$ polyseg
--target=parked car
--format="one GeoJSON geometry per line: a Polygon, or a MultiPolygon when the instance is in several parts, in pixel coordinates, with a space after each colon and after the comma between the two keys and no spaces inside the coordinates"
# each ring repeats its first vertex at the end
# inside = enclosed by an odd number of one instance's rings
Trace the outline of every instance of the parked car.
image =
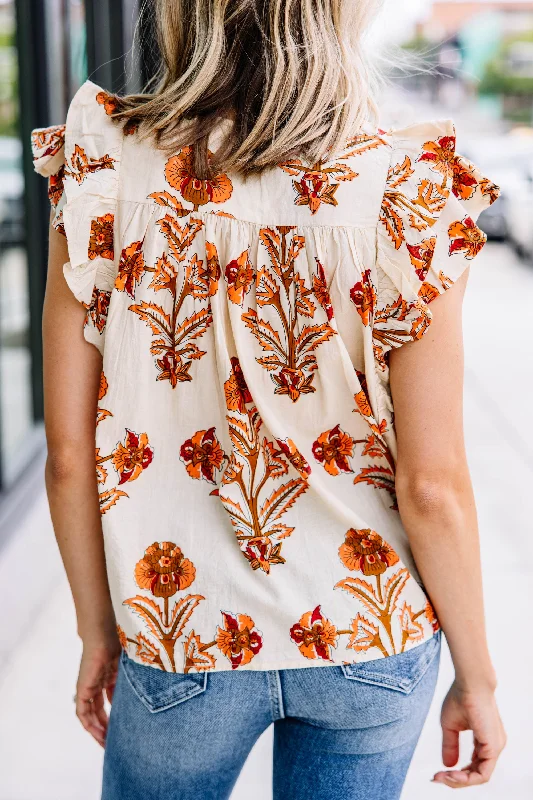
{"type": "Polygon", "coordinates": [[[24,191],[24,182],[22,166],[22,149],[21,142],[16,137],[0,137],[0,246],[20,244],[24,239],[25,232],[23,195],[24,191]]]}

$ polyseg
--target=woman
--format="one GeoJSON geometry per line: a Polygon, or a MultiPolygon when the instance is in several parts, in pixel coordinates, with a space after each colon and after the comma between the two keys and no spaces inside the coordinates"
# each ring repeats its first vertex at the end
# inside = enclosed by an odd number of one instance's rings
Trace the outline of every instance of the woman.
{"type": "Polygon", "coordinates": [[[74,598],[83,651],[75,700],[77,716],[105,750],[103,799],[227,798],[254,741],[273,722],[275,798],[397,798],[434,692],[442,627],[452,652],[456,676],[442,710],[444,767],[433,779],[454,788],[487,782],[506,739],[494,697],[496,681],[485,638],[476,515],[463,444],[461,306],[470,262],[485,242],[474,220],[499,190],[456,153],[453,124],[431,121],[388,133],[377,128],[361,37],[374,9],[371,0],[232,0],[158,0],[157,9],[163,72],[155,93],[118,99],[88,80],[72,100],[65,126],[33,132],[36,171],[49,177],[53,210],[44,321],[48,495],[54,526],[74,598]],[[459,732],[473,730],[475,745],[469,765],[457,769],[459,732]],[[113,702],[108,725],[104,697],[113,702]]]}

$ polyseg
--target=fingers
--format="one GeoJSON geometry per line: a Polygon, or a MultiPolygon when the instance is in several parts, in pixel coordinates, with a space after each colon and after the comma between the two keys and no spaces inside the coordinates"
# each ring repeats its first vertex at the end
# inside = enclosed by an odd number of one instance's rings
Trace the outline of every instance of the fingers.
{"type": "Polygon", "coordinates": [[[461,788],[485,784],[489,781],[493,773],[503,745],[498,749],[493,749],[489,745],[480,743],[476,739],[471,763],[467,766],[460,770],[448,770],[439,772],[434,776],[433,781],[438,783],[442,783],[452,788],[461,788]]]}
{"type": "Polygon", "coordinates": [[[459,758],[459,732],[446,727],[443,724],[442,729],[443,733],[442,746],[442,759],[445,766],[451,767],[456,765],[459,758]]]}
{"type": "Polygon", "coordinates": [[[103,701],[103,695],[100,690],[92,697],[83,693],[78,695],[76,699],[76,714],[82,725],[101,746],[104,747],[107,728],[107,715],[104,708],[103,701]]]}

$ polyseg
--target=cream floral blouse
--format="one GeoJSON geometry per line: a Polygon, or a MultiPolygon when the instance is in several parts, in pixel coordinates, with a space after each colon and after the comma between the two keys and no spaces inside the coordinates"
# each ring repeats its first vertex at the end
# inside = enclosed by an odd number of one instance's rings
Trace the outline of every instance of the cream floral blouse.
{"type": "Polygon", "coordinates": [[[169,157],[136,135],[135,128],[111,121],[114,98],[88,80],[74,97],[65,124],[32,132],[35,170],[48,178],[55,227],[67,237],[70,261],[63,266],[66,282],[87,310],[83,335],[103,356],[96,433],[96,467],[109,579],[121,643],[132,660],[167,671],[298,668],[366,661],[400,653],[430,639],[439,625],[421,584],[395,502],[395,439],[388,370],[389,350],[422,337],[431,323],[431,301],[450,287],[486,241],[474,220],[498,196],[498,188],[455,152],[454,128],[450,121],[433,121],[394,131],[360,132],[338,153],[312,165],[295,158],[245,180],[238,174],[219,174],[212,181],[195,178],[189,146],[169,157]]]}

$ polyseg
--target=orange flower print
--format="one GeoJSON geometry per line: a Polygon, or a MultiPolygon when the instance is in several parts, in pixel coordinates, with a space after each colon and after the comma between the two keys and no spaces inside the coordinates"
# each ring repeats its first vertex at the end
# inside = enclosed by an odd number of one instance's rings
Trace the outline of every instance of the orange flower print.
{"type": "Polygon", "coordinates": [[[145,271],[146,267],[142,251],[143,241],[135,241],[123,249],[121,254],[117,276],[115,282],[115,288],[119,291],[125,291],[133,300],[135,295],[135,290],[141,281],[145,271]]]}
{"type": "Polygon", "coordinates": [[[460,156],[456,156],[452,165],[453,179],[452,190],[455,196],[463,200],[471,199],[478,185],[478,182],[475,177],[473,172],[474,168],[468,161],[460,156]]]}
{"type": "Polygon", "coordinates": [[[231,357],[231,373],[229,378],[224,384],[226,404],[229,411],[238,411],[241,413],[246,413],[246,403],[251,403],[253,399],[245,380],[238,357],[231,357]]]}
{"type": "Polygon", "coordinates": [[[423,152],[418,161],[428,162],[432,164],[432,169],[442,174],[444,178],[453,176],[453,169],[455,154],[456,136],[444,136],[434,141],[428,141],[423,146],[423,152]]]}
{"type": "Polygon", "coordinates": [[[202,277],[209,287],[208,292],[208,296],[214,296],[218,289],[218,283],[220,278],[221,272],[216,246],[212,243],[205,241],[206,259],[206,267],[203,272],[202,277]]]}
{"type": "MultiPolygon", "coordinates": [[[[108,116],[110,116],[117,110],[118,106],[117,97],[104,91],[100,91],[96,96],[96,99],[99,104],[104,106],[105,111],[108,116]]],[[[123,128],[123,134],[128,135],[133,134],[137,129],[137,124],[131,120],[127,120],[123,128]]]]}
{"type": "Polygon", "coordinates": [[[341,430],[340,426],[336,425],[333,429],[328,430],[322,433],[314,442],[312,446],[312,451],[315,458],[319,463],[322,463],[326,471],[332,476],[336,476],[342,473],[352,473],[353,471],[348,459],[353,456],[354,446],[354,441],[350,435],[341,430]]]}
{"type": "Polygon", "coordinates": [[[365,417],[371,417],[373,412],[368,398],[366,393],[362,388],[359,392],[354,395],[354,399],[358,409],[361,414],[365,417]]]}
{"type": "Polygon", "coordinates": [[[87,175],[92,174],[103,169],[115,169],[114,165],[116,160],[107,154],[99,158],[88,157],[84,149],[80,145],[75,145],[73,153],[65,167],[65,175],[74,179],[78,184],[82,183],[87,175]]]}
{"type": "Polygon", "coordinates": [[[228,175],[220,174],[211,179],[201,179],[194,176],[193,147],[184,147],[177,155],[173,156],[167,161],[165,169],[165,176],[168,183],[181,194],[185,200],[194,204],[195,210],[200,206],[209,203],[223,203],[231,197],[233,187],[228,175]]]}
{"type": "Polygon", "coordinates": [[[425,606],[424,613],[428,621],[431,625],[434,633],[435,633],[440,629],[440,625],[432,605],[428,600],[425,606]]]}
{"type": "Polygon", "coordinates": [[[114,214],[106,214],[91,221],[91,229],[88,250],[88,258],[92,260],[98,257],[114,260],[114,214]]]}
{"type": "Polygon", "coordinates": [[[411,262],[420,280],[424,281],[431,265],[432,259],[434,254],[436,243],[436,237],[432,237],[422,241],[416,245],[411,245],[407,242],[406,245],[410,255],[411,262]]]}
{"type": "Polygon", "coordinates": [[[55,174],[50,175],[48,183],[48,197],[53,207],[56,208],[64,192],[64,165],[62,165],[58,172],[55,174]]]}
{"type": "Polygon", "coordinates": [[[216,640],[216,645],[229,660],[233,669],[246,665],[259,653],[263,645],[263,635],[255,626],[254,621],[247,615],[222,611],[223,627],[217,627],[216,640]]]}
{"type": "Polygon", "coordinates": [[[116,628],[119,641],[120,644],[122,649],[126,651],[127,645],[127,638],[125,633],[121,626],[117,624],[116,628]]]}
{"type": "Polygon", "coordinates": [[[346,533],[345,542],[339,547],[339,555],[343,564],[350,570],[362,572],[366,576],[380,575],[389,567],[399,562],[399,557],[391,547],[383,541],[382,537],[371,529],[358,530],[351,528],[346,533]]]}
{"type": "Polygon", "coordinates": [[[117,97],[104,91],[100,91],[96,96],[97,103],[104,106],[105,111],[108,116],[112,115],[117,109],[117,97]]]}
{"type": "Polygon", "coordinates": [[[293,625],[289,632],[292,640],[299,648],[301,654],[309,659],[318,659],[331,660],[331,648],[336,648],[338,635],[336,626],[322,615],[320,605],[313,610],[305,613],[297,624],[293,625]]]}
{"type": "Polygon", "coordinates": [[[421,286],[418,295],[427,305],[434,300],[439,294],[439,291],[431,284],[425,281],[421,286]]]}
{"type": "Polygon", "coordinates": [[[155,542],[145,550],[144,556],[137,564],[135,568],[135,579],[140,589],[148,589],[155,597],[169,598],[179,591],[189,587],[195,579],[195,568],[191,561],[183,556],[181,549],[172,542],[165,541],[161,543],[155,542]]]}
{"type": "Polygon", "coordinates": [[[293,180],[293,186],[296,193],[295,204],[308,206],[311,214],[315,214],[323,203],[335,206],[339,205],[335,195],[340,183],[329,182],[333,179],[339,181],[351,181],[359,175],[346,164],[340,161],[333,163],[319,161],[312,165],[306,165],[299,159],[292,159],[279,164],[280,168],[292,176],[301,176],[299,180],[293,180]]]}
{"type": "Polygon", "coordinates": [[[227,264],[225,271],[225,275],[228,286],[228,296],[232,302],[242,306],[245,294],[249,293],[254,277],[254,273],[253,268],[248,256],[248,250],[244,250],[238,257],[227,264]]]}
{"type": "Polygon", "coordinates": [[[318,258],[316,258],[317,266],[317,273],[313,277],[313,289],[316,298],[326,313],[329,322],[333,317],[334,313],[328,288],[324,269],[318,258]]]}
{"type": "Polygon", "coordinates": [[[215,472],[221,469],[225,459],[225,454],[215,435],[215,427],[198,431],[181,445],[180,452],[180,458],[185,465],[189,476],[198,480],[202,478],[211,483],[215,484],[215,472]]]}
{"type": "Polygon", "coordinates": [[[489,199],[489,204],[494,203],[498,198],[501,192],[500,187],[488,179],[484,178],[479,181],[479,187],[483,196],[488,195],[489,199]]]}
{"type": "Polygon", "coordinates": [[[63,123],[62,125],[52,126],[34,130],[31,135],[33,150],[37,155],[33,158],[35,160],[56,155],[63,147],[65,142],[65,131],[66,127],[63,123]]]}
{"type": "Polygon", "coordinates": [[[297,471],[301,474],[303,478],[307,478],[311,472],[311,468],[309,464],[302,454],[300,453],[292,439],[288,438],[286,439],[276,439],[277,443],[280,449],[287,459],[297,471]]]}
{"type": "Polygon", "coordinates": [[[450,241],[449,255],[463,251],[465,259],[472,259],[481,251],[487,239],[486,235],[474,222],[471,217],[467,216],[461,221],[455,221],[449,227],[448,231],[451,242],[450,241]]]}
{"type": "Polygon", "coordinates": [[[84,326],[91,322],[101,335],[104,331],[110,304],[111,292],[98,289],[95,285],[93,292],[91,302],[87,307],[84,326]]]}
{"type": "Polygon", "coordinates": [[[350,298],[356,307],[359,314],[364,325],[368,326],[371,322],[377,300],[376,292],[371,279],[371,270],[365,270],[362,275],[361,281],[357,282],[350,290],[350,298]]]}
{"type": "Polygon", "coordinates": [[[108,390],[108,382],[103,371],[102,371],[100,375],[100,379],[98,395],[98,400],[101,400],[106,394],[108,390]]]}
{"type": "Polygon", "coordinates": [[[124,443],[119,442],[113,454],[113,464],[120,477],[119,485],[124,484],[126,482],[136,480],[143,471],[149,467],[153,459],[153,448],[149,445],[147,433],[137,434],[127,428],[124,443]]]}
{"type": "MultiPolygon", "coordinates": [[[[282,542],[274,544],[268,535],[262,538],[254,538],[241,542],[241,549],[245,557],[253,570],[260,569],[268,575],[272,564],[284,564],[285,560],[281,555],[282,542]]],[[[280,532],[289,535],[293,532],[293,528],[284,528],[280,525],[280,532]]]]}

